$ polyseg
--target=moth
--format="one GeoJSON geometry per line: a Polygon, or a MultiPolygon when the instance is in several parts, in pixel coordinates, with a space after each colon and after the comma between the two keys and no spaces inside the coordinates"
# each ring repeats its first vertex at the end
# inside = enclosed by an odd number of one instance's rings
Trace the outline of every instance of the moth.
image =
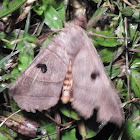
{"type": "Polygon", "coordinates": [[[97,117],[97,121],[102,122],[111,122],[119,125],[120,126],[123,122],[124,118],[123,111],[121,107],[121,102],[105,71],[101,60],[95,48],[86,33],[85,30],[75,23],[67,24],[65,28],[40,52],[29,66],[18,78],[12,85],[10,89],[10,94],[14,99],[17,103],[20,108],[25,110],[29,112],[33,112],[47,110],[56,105],[60,99],[64,104],[71,102],[72,108],[76,110],[79,114],[79,115],[85,119],[89,119],[94,113],[94,109],[98,109],[97,117]]]}

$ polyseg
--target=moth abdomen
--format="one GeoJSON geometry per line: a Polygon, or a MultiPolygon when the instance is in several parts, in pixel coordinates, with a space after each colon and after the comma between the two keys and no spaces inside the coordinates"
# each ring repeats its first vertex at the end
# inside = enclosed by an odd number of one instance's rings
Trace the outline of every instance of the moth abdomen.
{"type": "Polygon", "coordinates": [[[62,92],[61,100],[63,104],[65,104],[69,102],[71,97],[71,92],[73,84],[72,70],[71,63],[70,63],[68,67],[68,71],[67,72],[63,83],[62,92]]]}
{"type": "Polygon", "coordinates": [[[41,69],[42,73],[46,73],[47,72],[47,68],[46,64],[44,64],[38,63],[36,66],[36,67],[41,69]]]}

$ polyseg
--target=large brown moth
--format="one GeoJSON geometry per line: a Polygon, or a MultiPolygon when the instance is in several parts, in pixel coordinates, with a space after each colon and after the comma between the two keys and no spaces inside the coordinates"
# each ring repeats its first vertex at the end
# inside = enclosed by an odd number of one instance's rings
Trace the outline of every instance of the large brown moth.
{"type": "Polygon", "coordinates": [[[123,112],[121,108],[121,102],[106,73],[104,67],[98,54],[96,50],[91,41],[84,30],[80,26],[75,23],[70,23],[72,24],[67,24],[65,28],[38,54],[34,60],[30,65],[19,77],[13,84],[10,89],[10,94],[14,99],[17,103],[20,108],[25,110],[29,112],[36,112],[36,109],[40,111],[49,109],[57,104],[60,99],[61,99],[63,103],[71,102],[72,108],[76,110],[79,114],[79,115],[85,119],[89,118],[93,115],[94,109],[98,109],[97,117],[97,121],[102,122],[112,122],[121,125],[124,119],[123,112]]]}

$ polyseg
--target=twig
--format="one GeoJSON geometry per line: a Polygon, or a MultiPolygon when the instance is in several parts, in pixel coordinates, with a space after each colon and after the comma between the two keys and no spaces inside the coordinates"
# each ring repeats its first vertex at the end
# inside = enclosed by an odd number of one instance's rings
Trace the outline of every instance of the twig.
{"type": "Polygon", "coordinates": [[[136,6],[132,4],[127,0],[123,0],[124,2],[125,3],[130,6],[130,7],[135,8],[136,6]]]}
{"type": "MultiPolygon", "coordinates": [[[[61,118],[59,113],[57,113],[59,112],[55,113],[55,119],[58,124],[61,124],[61,118]]],[[[57,140],[60,140],[60,126],[58,125],[56,125],[57,138],[57,140]]]]}
{"type": "Polygon", "coordinates": [[[99,21],[103,18],[105,14],[108,9],[108,7],[105,8],[107,9],[104,9],[101,13],[96,16],[93,15],[90,20],[89,20],[87,24],[87,28],[90,28],[96,26],[96,25],[98,22],[99,21]]]}
{"type": "MultiPolygon", "coordinates": [[[[128,98],[130,101],[130,95],[131,97],[130,92],[130,81],[129,68],[129,64],[128,51],[128,42],[125,38],[125,45],[126,51],[125,55],[126,59],[126,76],[127,80],[128,92],[128,98]]],[[[129,36],[128,35],[128,31],[127,33],[128,26],[127,19],[125,16],[124,21],[125,35],[126,38],[129,36]]],[[[125,9],[126,5],[124,2],[124,7],[125,9]]]]}
{"type": "Polygon", "coordinates": [[[58,125],[62,127],[66,127],[74,122],[75,122],[75,120],[67,123],[65,124],[58,123],[54,118],[49,115],[50,114],[45,113],[45,116],[52,120],[54,122],[58,125]]]}
{"type": "MultiPolygon", "coordinates": [[[[132,52],[140,52],[140,49],[135,49],[131,48],[133,49],[129,48],[128,50],[132,52]]],[[[140,45],[139,44],[139,46],[140,46],[140,45]]]]}
{"type": "Polygon", "coordinates": [[[140,119],[140,115],[139,117],[136,118],[132,121],[134,122],[140,119]]]}
{"type": "Polygon", "coordinates": [[[3,124],[10,118],[21,111],[22,110],[19,110],[15,112],[8,117],[4,120],[2,122],[0,125],[1,128],[3,124]]]}
{"type": "MultiPolygon", "coordinates": [[[[110,37],[103,35],[95,33],[90,33],[92,32],[88,33],[88,36],[95,36],[102,37],[107,39],[111,38],[120,39],[126,39],[123,37],[110,37]]],[[[127,39],[129,39],[128,37],[127,39]]]]}
{"type": "Polygon", "coordinates": [[[137,102],[140,101],[140,98],[133,98],[133,99],[128,101],[124,103],[123,103],[122,107],[124,107],[124,106],[133,102],[137,102]]]}

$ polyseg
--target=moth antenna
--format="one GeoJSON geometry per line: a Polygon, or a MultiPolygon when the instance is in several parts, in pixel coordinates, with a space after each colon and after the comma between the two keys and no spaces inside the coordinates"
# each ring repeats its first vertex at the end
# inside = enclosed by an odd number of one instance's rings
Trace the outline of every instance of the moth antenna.
{"type": "Polygon", "coordinates": [[[71,97],[71,92],[73,85],[72,69],[71,61],[69,63],[67,72],[63,83],[62,92],[61,100],[63,104],[65,104],[69,102],[71,97]]]}

